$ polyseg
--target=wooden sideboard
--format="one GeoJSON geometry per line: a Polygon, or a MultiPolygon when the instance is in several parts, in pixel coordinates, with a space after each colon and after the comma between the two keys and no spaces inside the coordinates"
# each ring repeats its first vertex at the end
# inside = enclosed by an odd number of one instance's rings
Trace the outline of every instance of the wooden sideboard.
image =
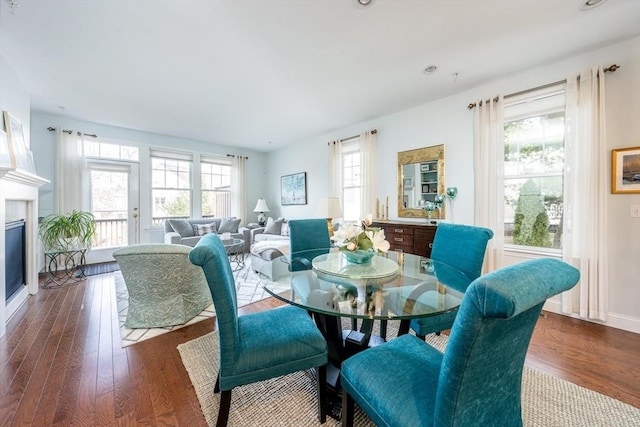
{"type": "Polygon", "coordinates": [[[430,257],[433,242],[437,226],[433,225],[413,223],[412,222],[392,221],[377,222],[373,221],[372,227],[378,227],[384,230],[386,239],[391,245],[390,250],[401,250],[404,252],[426,257],[430,257]]]}

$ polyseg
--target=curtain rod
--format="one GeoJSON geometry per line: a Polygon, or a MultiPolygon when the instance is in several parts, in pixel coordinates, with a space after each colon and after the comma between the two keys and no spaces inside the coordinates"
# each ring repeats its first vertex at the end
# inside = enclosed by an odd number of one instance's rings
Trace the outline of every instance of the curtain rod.
{"type": "MultiPolygon", "coordinates": [[[[346,138],[340,139],[339,142],[345,142],[355,138],[357,138],[361,135],[356,135],[346,138]]],[[[372,135],[373,134],[377,134],[377,130],[375,129],[374,129],[370,131],[372,135]]],[[[326,144],[329,145],[333,143],[335,144],[336,141],[331,141],[326,144]]]]}
{"type": "Polygon", "coordinates": [[[243,159],[247,160],[250,158],[246,156],[238,156],[231,154],[226,154],[227,158],[228,157],[236,158],[234,157],[245,158],[243,159]]]}
{"type": "MultiPolygon", "coordinates": [[[[545,84],[537,87],[524,90],[509,94],[504,97],[505,98],[511,97],[527,93],[533,91],[543,89],[559,84],[566,83],[566,79],[558,81],[551,83],[545,84]]],[[[621,67],[616,64],[610,66],[603,69],[604,72],[614,72],[621,67]]],[[[469,103],[467,107],[468,109],[472,109],[476,107],[476,102],[472,103],[469,103]]],[[[494,102],[498,100],[498,96],[492,99],[494,102]]],[[[488,102],[491,100],[487,100],[484,102],[488,102]]]]}
{"type": "MultiPolygon", "coordinates": [[[[86,136],[91,136],[89,137],[97,138],[97,135],[95,134],[82,133],[78,131],[77,134],[79,136],[83,135],[86,136]]],[[[71,134],[74,132],[71,130],[61,130],[61,132],[71,134]]],[[[54,131],[57,129],[54,127],[48,127],[47,130],[50,131],[54,131]]]]}

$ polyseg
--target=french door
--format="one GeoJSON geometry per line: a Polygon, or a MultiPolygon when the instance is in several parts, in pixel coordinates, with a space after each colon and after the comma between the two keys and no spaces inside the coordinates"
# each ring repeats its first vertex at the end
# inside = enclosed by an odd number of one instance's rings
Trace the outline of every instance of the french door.
{"type": "Polygon", "coordinates": [[[92,264],[113,261],[113,251],[123,246],[138,243],[139,239],[138,214],[139,197],[138,178],[138,164],[130,163],[103,161],[92,161],[87,164],[89,179],[88,189],[89,193],[90,210],[95,217],[97,238],[94,246],[87,255],[87,263],[92,264]]]}

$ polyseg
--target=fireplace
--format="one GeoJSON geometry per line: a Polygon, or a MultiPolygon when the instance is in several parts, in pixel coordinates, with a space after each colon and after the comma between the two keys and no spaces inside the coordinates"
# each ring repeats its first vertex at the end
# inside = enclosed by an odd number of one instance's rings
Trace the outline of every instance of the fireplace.
{"type": "Polygon", "coordinates": [[[0,272],[0,338],[6,334],[6,323],[15,312],[26,302],[29,295],[35,295],[38,291],[38,259],[42,259],[38,246],[37,236],[38,214],[38,188],[50,181],[34,175],[0,167],[0,221],[6,225],[12,225],[16,222],[22,222],[22,231],[17,231],[12,228],[0,227],[0,248],[4,249],[0,253],[0,262],[3,267],[18,265],[17,276],[22,275],[21,283],[16,285],[17,289],[13,290],[13,284],[6,285],[7,274],[0,272]],[[11,239],[14,232],[23,238],[22,243],[23,249],[19,250],[23,261],[17,262],[13,255],[5,254],[7,239],[11,239]],[[9,292],[9,287],[14,292],[10,297],[9,292]]]}
{"type": "Polygon", "coordinates": [[[26,263],[25,224],[24,219],[11,222],[5,224],[5,301],[8,301],[12,296],[26,285],[25,277],[26,273],[26,263]]]}

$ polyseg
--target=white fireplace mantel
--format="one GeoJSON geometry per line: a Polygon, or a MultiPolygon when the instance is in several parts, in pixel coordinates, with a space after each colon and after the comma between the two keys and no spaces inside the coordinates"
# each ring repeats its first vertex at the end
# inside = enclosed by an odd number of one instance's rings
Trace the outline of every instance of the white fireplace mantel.
{"type": "Polygon", "coordinates": [[[32,295],[38,293],[37,248],[38,204],[38,188],[50,181],[35,175],[12,169],[0,168],[0,216],[6,224],[6,201],[24,202],[26,206],[25,230],[26,238],[26,289],[18,292],[10,301],[5,303],[6,297],[5,292],[5,228],[0,226],[0,264],[1,268],[0,281],[0,338],[6,334],[6,322],[27,298],[28,294],[32,295]]]}

